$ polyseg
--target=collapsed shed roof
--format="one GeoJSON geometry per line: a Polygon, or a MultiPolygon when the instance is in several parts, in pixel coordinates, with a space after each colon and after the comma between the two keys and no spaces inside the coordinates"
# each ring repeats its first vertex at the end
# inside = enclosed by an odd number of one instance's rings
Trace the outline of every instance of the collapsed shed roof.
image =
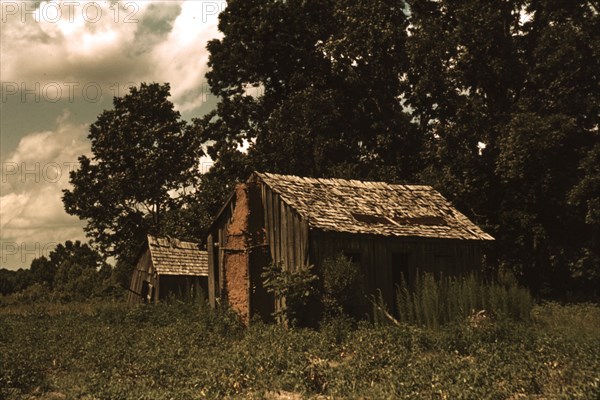
{"type": "Polygon", "coordinates": [[[430,186],[420,185],[405,185],[338,179],[319,179],[257,172],[256,176],[274,192],[278,194],[286,204],[297,211],[308,223],[311,228],[329,231],[390,236],[475,240],[495,240],[456,209],[438,192],[430,186]]]}
{"type": "Polygon", "coordinates": [[[203,276],[208,276],[208,255],[206,251],[202,251],[197,243],[187,242],[172,238],[159,238],[149,235],[147,239],[153,266],[159,275],[180,275],[203,276]]]}

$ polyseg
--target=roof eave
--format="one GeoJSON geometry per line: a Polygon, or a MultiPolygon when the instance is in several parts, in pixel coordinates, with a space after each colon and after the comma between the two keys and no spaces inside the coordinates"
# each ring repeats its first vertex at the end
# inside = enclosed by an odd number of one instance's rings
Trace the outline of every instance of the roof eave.
{"type": "Polygon", "coordinates": [[[356,232],[341,230],[335,230],[309,225],[309,230],[324,233],[328,233],[354,235],[359,235],[376,236],[390,238],[415,239],[424,240],[444,240],[459,241],[480,242],[484,243],[491,242],[497,240],[488,234],[484,234],[488,237],[477,238],[445,237],[414,235],[402,235],[388,234],[377,232],[356,232]]]}

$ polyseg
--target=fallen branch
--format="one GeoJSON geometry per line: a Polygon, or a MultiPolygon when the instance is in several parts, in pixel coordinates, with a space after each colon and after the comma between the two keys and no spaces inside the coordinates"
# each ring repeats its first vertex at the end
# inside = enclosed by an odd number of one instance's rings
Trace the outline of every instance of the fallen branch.
{"type": "Polygon", "coordinates": [[[371,298],[367,299],[379,310],[383,313],[383,315],[387,318],[393,323],[398,326],[402,326],[402,324],[395,318],[384,308],[374,300],[371,298]]]}

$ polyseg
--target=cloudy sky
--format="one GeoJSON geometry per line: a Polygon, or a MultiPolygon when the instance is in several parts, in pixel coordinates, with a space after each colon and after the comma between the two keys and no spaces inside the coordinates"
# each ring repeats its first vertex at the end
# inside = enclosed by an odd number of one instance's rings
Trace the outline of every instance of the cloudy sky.
{"type": "Polygon", "coordinates": [[[217,27],[217,15],[226,5],[224,1],[68,1],[43,1],[37,6],[32,2],[1,0],[0,45],[0,79],[1,83],[0,124],[0,159],[2,166],[0,213],[1,267],[13,269],[28,266],[33,258],[48,253],[55,244],[70,240],[85,240],[81,221],[64,213],[60,191],[68,186],[68,170],[76,168],[77,156],[91,152],[86,129],[103,110],[111,108],[112,96],[125,94],[129,86],[143,82],[170,82],[172,101],[186,120],[202,115],[215,106],[215,99],[209,96],[204,75],[207,69],[208,54],[205,48],[207,40],[220,37],[217,27]]]}

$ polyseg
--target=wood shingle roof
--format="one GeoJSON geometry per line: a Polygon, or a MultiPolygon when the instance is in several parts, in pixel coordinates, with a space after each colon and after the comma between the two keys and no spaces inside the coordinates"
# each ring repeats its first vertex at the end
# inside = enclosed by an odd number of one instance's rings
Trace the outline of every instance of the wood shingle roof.
{"type": "Polygon", "coordinates": [[[148,235],[148,244],[154,268],[159,275],[179,275],[208,276],[208,255],[206,251],[201,251],[196,243],[182,241],[172,238],[159,238],[148,235]]]}
{"type": "Polygon", "coordinates": [[[495,240],[492,236],[486,233],[456,209],[438,192],[430,186],[420,185],[405,185],[338,179],[319,179],[267,173],[255,173],[261,181],[281,197],[283,201],[308,221],[310,227],[318,230],[390,236],[477,240],[495,240]]]}

